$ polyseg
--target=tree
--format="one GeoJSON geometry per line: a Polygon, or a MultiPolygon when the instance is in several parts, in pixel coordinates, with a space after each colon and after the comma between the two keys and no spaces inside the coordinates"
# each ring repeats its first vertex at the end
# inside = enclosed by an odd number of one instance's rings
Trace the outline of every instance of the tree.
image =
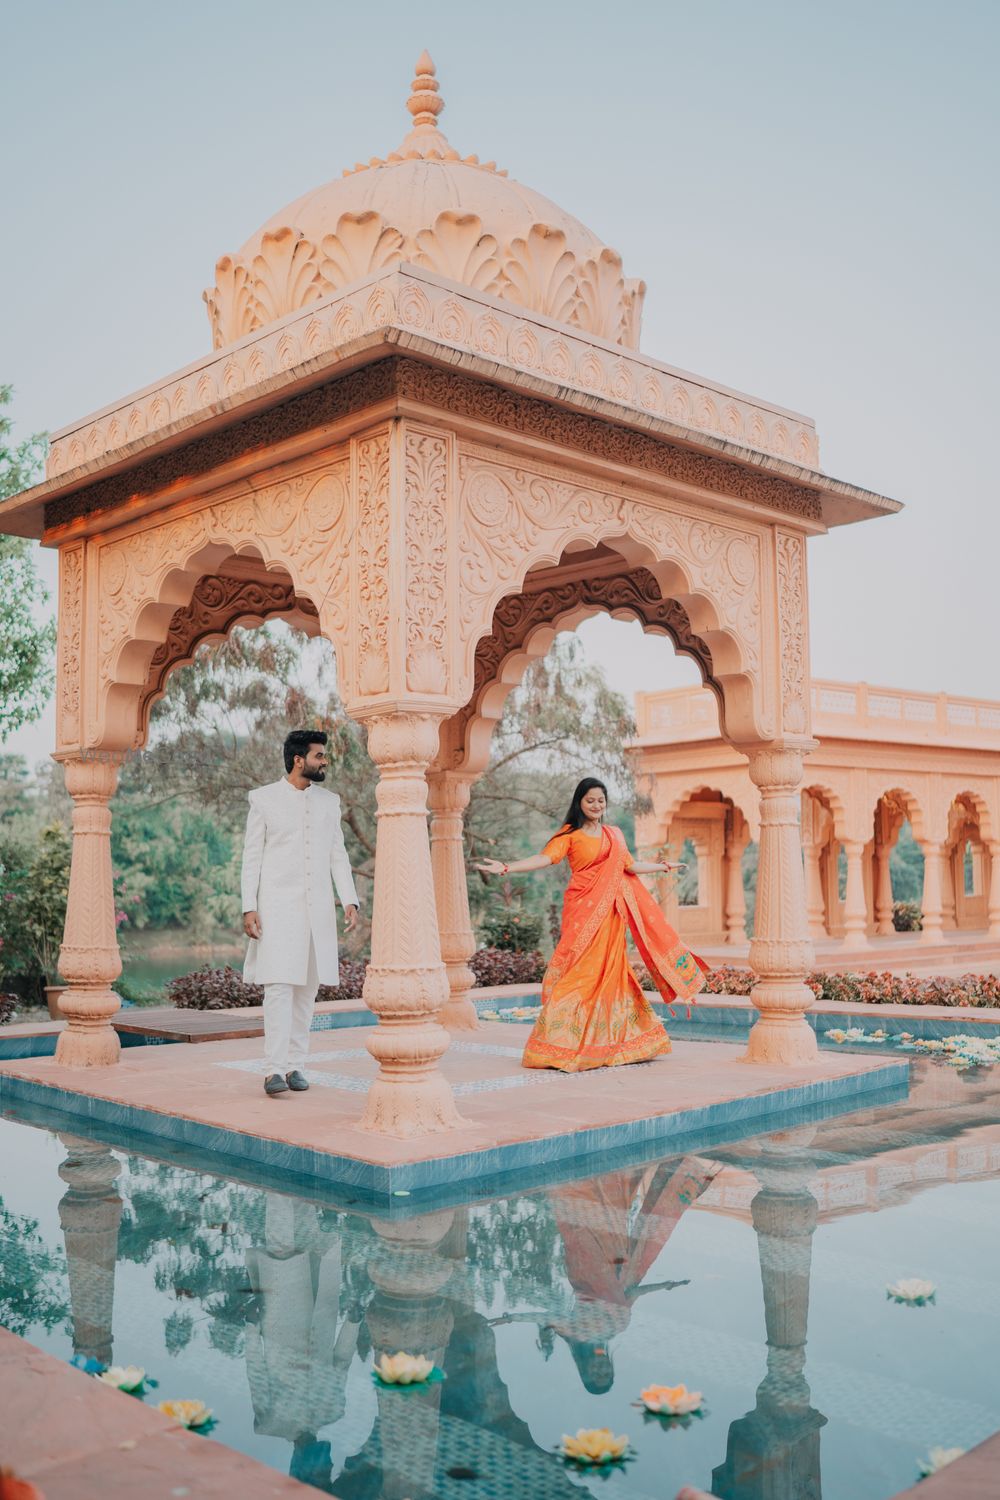
{"type": "MultiPolygon", "coordinates": [[[[54,619],[40,622],[38,616],[48,602],[48,593],[39,580],[27,538],[0,536],[0,743],[22,725],[37,719],[53,688],[54,619]]],[[[14,422],[2,410],[10,403],[12,387],[0,384],[0,501],[28,487],[36,478],[45,453],[46,437],[37,434],[12,447],[9,442],[14,422]]]]}

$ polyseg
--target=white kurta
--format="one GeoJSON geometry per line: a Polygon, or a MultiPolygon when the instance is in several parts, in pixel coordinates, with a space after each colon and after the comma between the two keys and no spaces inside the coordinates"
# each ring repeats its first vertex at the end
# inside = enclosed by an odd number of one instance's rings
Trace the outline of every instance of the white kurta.
{"type": "Polygon", "coordinates": [[[314,945],[320,985],[336,985],[339,981],[337,932],[333,885],[343,906],[359,905],[341,827],[339,796],[316,784],[300,791],[284,779],[249,792],[249,809],[243,855],[241,887],[243,912],[257,910],[263,932],[259,940],[250,939],[243,971],[247,983],[303,985],[307,980],[310,942],[314,945]]]}

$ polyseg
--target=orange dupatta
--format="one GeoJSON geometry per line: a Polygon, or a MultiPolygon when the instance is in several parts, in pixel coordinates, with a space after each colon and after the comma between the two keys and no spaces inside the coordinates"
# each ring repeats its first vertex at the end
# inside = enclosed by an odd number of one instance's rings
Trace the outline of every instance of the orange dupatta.
{"type": "Polygon", "coordinates": [[[574,873],[565,893],[562,935],[550,964],[546,980],[555,983],[583,957],[613,907],[626,921],[638,951],[664,1001],[679,999],[690,1005],[703,985],[707,966],[682,944],[657,904],[630,867],[631,861],[621,829],[606,826],[602,831],[602,847],[594,861],[574,873]]]}

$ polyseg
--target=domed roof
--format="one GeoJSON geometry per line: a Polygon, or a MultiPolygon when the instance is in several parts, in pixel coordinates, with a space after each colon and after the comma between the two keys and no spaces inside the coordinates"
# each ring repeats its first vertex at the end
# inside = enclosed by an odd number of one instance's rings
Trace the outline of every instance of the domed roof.
{"type": "Polygon", "coordinates": [[[224,256],[216,265],[216,285],[205,294],[217,349],[372,273],[405,260],[600,338],[637,348],[644,282],[623,278],[621,258],[580,222],[541,195],[512,180],[492,162],[481,164],[475,156],[461,158],[436,125],[444,105],[432,61],[426,51],[420,58],[407,107],[414,126],[396,151],[345,171],[342,177],[311,191],[270,218],[234,257],[224,256]]]}

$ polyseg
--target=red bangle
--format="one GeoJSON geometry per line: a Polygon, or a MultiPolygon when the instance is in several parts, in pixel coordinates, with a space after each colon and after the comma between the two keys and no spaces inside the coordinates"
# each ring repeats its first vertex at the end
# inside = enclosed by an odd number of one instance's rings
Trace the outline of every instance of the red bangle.
{"type": "Polygon", "coordinates": [[[509,868],[508,864],[504,863],[502,865],[502,873],[506,876],[509,872],[509,868]]]}

